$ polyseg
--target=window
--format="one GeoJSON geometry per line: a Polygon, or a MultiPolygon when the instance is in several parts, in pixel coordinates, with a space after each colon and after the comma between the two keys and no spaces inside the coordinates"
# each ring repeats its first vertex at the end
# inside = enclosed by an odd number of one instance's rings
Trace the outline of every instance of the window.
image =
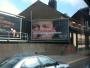
{"type": "Polygon", "coordinates": [[[52,65],[57,62],[55,61],[50,58],[44,56],[40,56],[39,58],[40,62],[44,65],[52,65]]]}

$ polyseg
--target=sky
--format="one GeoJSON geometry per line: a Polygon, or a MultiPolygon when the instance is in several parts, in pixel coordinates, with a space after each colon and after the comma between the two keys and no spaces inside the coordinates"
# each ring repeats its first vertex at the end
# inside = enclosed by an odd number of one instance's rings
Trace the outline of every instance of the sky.
{"type": "MultiPolygon", "coordinates": [[[[0,0],[0,11],[8,12],[9,13],[17,15],[23,11],[31,5],[37,1],[38,0],[0,0]]],[[[84,1],[85,0],[57,0],[57,10],[62,13],[66,14],[71,17],[72,16],[80,9],[88,6],[87,5],[84,1]]],[[[46,4],[48,4],[48,1],[50,0],[39,0],[46,4]]]]}

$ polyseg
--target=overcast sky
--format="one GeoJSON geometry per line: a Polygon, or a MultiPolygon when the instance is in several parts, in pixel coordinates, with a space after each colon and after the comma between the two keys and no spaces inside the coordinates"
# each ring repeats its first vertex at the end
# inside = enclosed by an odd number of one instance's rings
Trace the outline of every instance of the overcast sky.
{"type": "MultiPolygon", "coordinates": [[[[17,14],[16,15],[23,11],[24,10],[31,5],[37,1],[38,0],[0,0],[0,11],[3,11],[8,12],[13,14],[17,14]]],[[[87,6],[85,2],[83,1],[85,0],[57,0],[57,10],[61,12],[66,14],[71,17],[74,13],[78,11],[78,10],[87,6]]],[[[48,1],[50,0],[39,0],[46,4],[48,4],[48,1]]]]}

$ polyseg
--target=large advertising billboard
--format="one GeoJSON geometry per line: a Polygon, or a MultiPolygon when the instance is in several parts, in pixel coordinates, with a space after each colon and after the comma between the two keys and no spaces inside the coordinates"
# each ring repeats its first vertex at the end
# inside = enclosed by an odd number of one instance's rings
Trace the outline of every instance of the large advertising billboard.
{"type": "Polygon", "coordinates": [[[20,25],[21,23],[21,18],[19,17],[17,17],[13,15],[9,15],[4,13],[0,13],[0,40],[3,39],[20,39],[20,35],[21,29],[20,25]]]}
{"type": "Polygon", "coordinates": [[[68,23],[69,25],[69,20],[67,19],[58,19],[54,20],[40,20],[32,21],[32,23],[31,30],[32,28],[31,33],[31,40],[33,40],[38,41],[36,40],[41,41],[60,41],[58,42],[63,41],[68,41],[69,39],[69,27],[68,23]]]}

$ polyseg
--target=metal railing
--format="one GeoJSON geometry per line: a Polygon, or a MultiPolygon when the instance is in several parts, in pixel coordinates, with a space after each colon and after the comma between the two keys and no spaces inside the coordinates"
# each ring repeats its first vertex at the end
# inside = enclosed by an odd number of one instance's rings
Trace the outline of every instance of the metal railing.
{"type": "Polygon", "coordinates": [[[0,35],[0,41],[6,41],[4,40],[9,41],[28,41],[28,34],[27,33],[19,32],[14,35],[12,33],[8,32],[7,33],[1,34],[0,35]]]}

